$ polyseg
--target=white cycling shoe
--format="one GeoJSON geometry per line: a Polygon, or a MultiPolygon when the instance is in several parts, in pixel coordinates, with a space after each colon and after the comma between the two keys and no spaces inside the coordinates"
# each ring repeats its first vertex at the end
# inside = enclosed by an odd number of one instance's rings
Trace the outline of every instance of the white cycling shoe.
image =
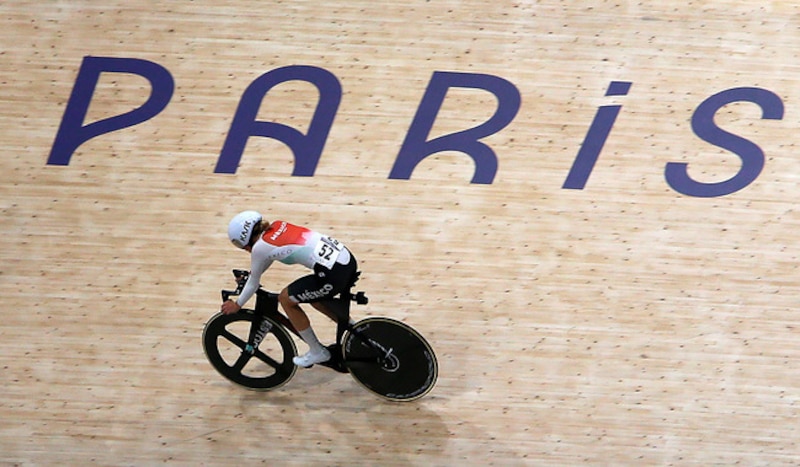
{"type": "Polygon", "coordinates": [[[307,368],[313,366],[314,364],[326,362],[326,361],[330,360],[331,356],[330,352],[324,347],[321,347],[321,350],[316,351],[310,350],[305,354],[301,356],[297,356],[293,357],[293,363],[298,366],[307,368]]]}

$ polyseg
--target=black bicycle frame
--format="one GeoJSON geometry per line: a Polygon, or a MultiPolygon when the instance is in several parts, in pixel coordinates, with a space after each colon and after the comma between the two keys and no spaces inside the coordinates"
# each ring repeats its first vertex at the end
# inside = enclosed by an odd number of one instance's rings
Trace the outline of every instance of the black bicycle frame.
{"type": "MultiPolygon", "coordinates": [[[[350,323],[350,305],[352,300],[359,304],[368,304],[368,299],[363,291],[354,294],[350,291],[361,274],[357,271],[347,290],[340,293],[336,298],[326,301],[327,308],[335,315],[337,324],[336,341],[333,345],[332,360],[320,364],[346,374],[348,371],[341,358],[341,344],[345,331],[354,331],[350,323]]],[[[279,311],[279,302],[277,294],[259,288],[256,293],[256,302],[255,311],[256,315],[270,318],[287,329],[302,340],[300,334],[287,316],[279,311]]],[[[223,301],[227,301],[232,296],[240,294],[249,276],[249,271],[243,270],[232,270],[237,282],[237,287],[235,291],[225,290],[221,292],[223,301]]],[[[261,342],[255,342],[258,331],[258,322],[254,321],[251,326],[248,342],[248,348],[253,349],[261,342]]],[[[355,333],[363,340],[368,341],[359,333],[355,333]]]]}

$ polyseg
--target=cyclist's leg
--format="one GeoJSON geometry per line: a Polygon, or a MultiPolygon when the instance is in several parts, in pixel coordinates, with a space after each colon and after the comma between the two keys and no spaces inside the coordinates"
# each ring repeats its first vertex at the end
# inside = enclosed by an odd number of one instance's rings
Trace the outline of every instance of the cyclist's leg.
{"type": "Polygon", "coordinates": [[[331,270],[318,265],[315,269],[313,274],[297,280],[287,288],[287,297],[295,298],[295,302],[308,303],[335,322],[339,322],[339,305],[334,298],[337,294],[345,292],[351,287],[354,276],[357,270],[357,263],[355,258],[351,253],[350,260],[347,264],[336,263],[331,270]]]}
{"type": "Polygon", "coordinates": [[[279,301],[298,332],[310,348],[309,353],[295,359],[298,365],[304,366],[325,361],[330,358],[330,354],[317,338],[306,313],[300,308],[300,303],[310,303],[312,306],[338,322],[336,310],[332,308],[330,303],[334,296],[349,287],[351,279],[356,269],[356,259],[351,255],[350,261],[346,264],[336,264],[331,270],[319,265],[314,269],[314,273],[300,278],[290,284],[279,294],[279,301]]]}
{"type": "Polygon", "coordinates": [[[300,307],[299,302],[294,301],[289,294],[289,287],[285,287],[280,293],[278,297],[279,302],[286,313],[293,326],[300,332],[306,329],[310,326],[310,321],[304,310],[300,307]]]}
{"type": "Polygon", "coordinates": [[[320,270],[316,271],[317,275],[324,278],[332,287],[328,295],[324,298],[312,301],[311,304],[316,309],[327,316],[335,322],[338,322],[349,317],[349,299],[340,297],[333,299],[332,297],[347,292],[353,285],[355,276],[357,272],[357,262],[354,255],[351,252],[349,262],[346,264],[337,263],[331,270],[320,270]]]}
{"type": "Polygon", "coordinates": [[[322,344],[317,337],[305,312],[300,306],[300,302],[309,302],[311,298],[317,295],[319,290],[324,290],[324,283],[320,288],[320,282],[315,275],[310,275],[298,279],[282,290],[278,298],[281,305],[300,336],[309,347],[309,352],[293,359],[294,363],[299,366],[308,367],[316,363],[320,363],[330,359],[330,353],[322,344]]]}
{"type": "Polygon", "coordinates": [[[333,304],[331,301],[318,301],[316,302],[312,302],[310,303],[315,309],[323,314],[333,321],[338,323],[338,319],[332,308],[333,304]]]}

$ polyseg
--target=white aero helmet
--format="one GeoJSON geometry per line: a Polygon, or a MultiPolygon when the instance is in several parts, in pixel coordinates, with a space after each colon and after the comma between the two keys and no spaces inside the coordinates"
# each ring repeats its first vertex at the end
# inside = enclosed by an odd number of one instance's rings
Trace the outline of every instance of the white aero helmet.
{"type": "Polygon", "coordinates": [[[228,233],[230,241],[241,250],[250,244],[252,233],[257,224],[262,221],[262,215],[255,211],[244,211],[234,216],[230,222],[228,228],[228,233]]]}

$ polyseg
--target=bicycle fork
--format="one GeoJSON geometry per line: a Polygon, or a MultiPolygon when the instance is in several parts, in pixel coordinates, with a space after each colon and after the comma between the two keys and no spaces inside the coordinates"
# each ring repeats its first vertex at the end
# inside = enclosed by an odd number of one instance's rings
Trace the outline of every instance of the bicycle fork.
{"type": "Polygon", "coordinates": [[[251,326],[247,344],[243,351],[249,355],[253,355],[256,350],[267,334],[272,328],[272,323],[264,317],[260,315],[260,323],[253,322],[251,326]]]}

